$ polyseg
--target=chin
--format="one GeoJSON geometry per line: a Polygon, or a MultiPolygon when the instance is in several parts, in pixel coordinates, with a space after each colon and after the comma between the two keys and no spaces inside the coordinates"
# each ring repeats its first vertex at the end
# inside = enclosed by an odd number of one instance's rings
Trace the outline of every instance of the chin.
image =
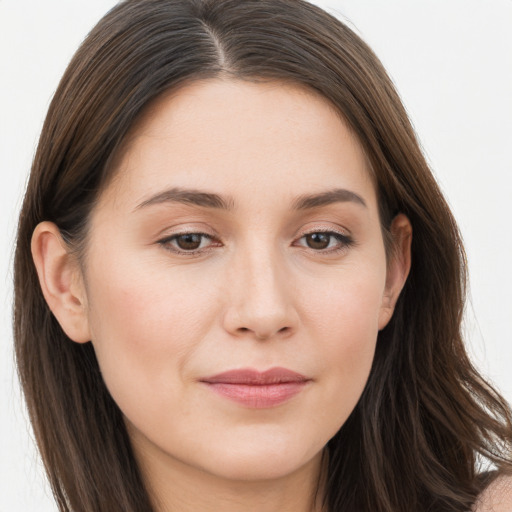
{"type": "Polygon", "coordinates": [[[315,444],[308,449],[308,444],[304,442],[291,443],[289,439],[269,438],[248,444],[230,443],[229,446],[225,445],[222,450],[215,450],[209,453],[209,464],[202,466],[205,470],[222,478],[237,481],[257,481],[270,480],[282,478],[298,471],[303,468],[320,460],[323,446],[315,444]]]}

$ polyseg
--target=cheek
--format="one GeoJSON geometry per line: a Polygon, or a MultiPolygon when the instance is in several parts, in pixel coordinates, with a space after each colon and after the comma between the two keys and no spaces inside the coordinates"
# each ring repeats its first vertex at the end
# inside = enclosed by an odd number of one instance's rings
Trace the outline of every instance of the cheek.
{"type": "Polygon", "coordinates": [[[325,378],[327,402],[334,404],[332,411],[336,415],[339,426],[345,421],[355,406],[366,384],[373,361],[378,331],[378,321],[385,281],[385,273],[380,266],[369,265],[364,267],[361,265],[356,268],[346,269],[328,286],[324,286],[322,291],[309,294],[303,299],[308,311],[303,315],[306,320],[306,328],[313,332],[317,345],[317,354],[321,365],[320,372],[325,378]]]}
{"type": "MultiPolygon", "coordinates": [[[[348,351],[359,351],[366,340],[375,338],[378,331],[378,321],[381,308],[385,284],[385,265],[370,263],[352,264],[340,269],[324,280],[320,287],[318,281],[306,284],[302,288],[312,292],[302,294],[304,316],[308,322],[322,333],[322,338],[328,340],[341,340],[348,351]]],[[[341,346],[335,343],[333,348],[341,346]]]]}
{"type": "Polygon", "coordinates": [[[204,290],[197,286],[191,286],[186,275],[156,266],[149,261],[123,259],[119,256],[110,258],[104,257],[101,264],[94,267],[98,271],[90,277],[89,318],[92,340],[104,380],[112,395],[121,408],[143,401],[149,392],[164,397],[181,384],[187,361],[191,360],[201,341],[215,317],[213,308],[216,303],[204,290]]]}

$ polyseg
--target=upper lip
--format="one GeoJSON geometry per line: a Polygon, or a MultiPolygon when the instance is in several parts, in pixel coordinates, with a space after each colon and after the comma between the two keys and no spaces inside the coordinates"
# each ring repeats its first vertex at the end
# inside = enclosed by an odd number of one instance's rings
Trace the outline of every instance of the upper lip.
{"type": "Polygon", "coordinates": [[[200,379],[203,382],[214,384],[215,383],[235,384],[244,385],[266,385],[288,383],[294,383],[307,382],[308,378],[298,373],[288,369],[280,367],[274,367],[262,372],[255,369],[249,368],[235,369],[223,372],[215,375],[200,379]]]}

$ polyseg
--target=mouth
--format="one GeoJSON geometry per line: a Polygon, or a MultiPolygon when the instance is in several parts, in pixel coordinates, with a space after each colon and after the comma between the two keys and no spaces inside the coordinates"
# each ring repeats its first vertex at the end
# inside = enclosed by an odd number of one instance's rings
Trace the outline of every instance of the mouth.
{"type": "Polygon", "coordinates": [[[311,380],[303,375],[281,367],[277,367],[261,372],[249,368],[232,370],[201,379],[200,382],[219,395],[246,407],[259,409],[273,407],[286,402],[301,392],[311,380]]]}

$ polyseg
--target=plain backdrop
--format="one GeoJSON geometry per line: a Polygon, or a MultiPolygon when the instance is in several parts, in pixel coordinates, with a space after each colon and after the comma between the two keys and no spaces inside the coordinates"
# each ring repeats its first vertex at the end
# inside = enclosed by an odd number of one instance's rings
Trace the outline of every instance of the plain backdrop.
{"type": "MultiPolygon", "coordinates": [[[[512,335],[510,327],[512,314],[512,0],[332,0],[315,2],[343,19],[367,41],[381,59],[395,82],[418,133],[428,159],[461,227],[469,259],[471,288],[465,326],[470,352],[483,373],[495,383],[508,400],[512,401],[512,335]]],[[[13,243],[18,211],[38,136],[50,99],[70,58],[88,31],[117,2],[110,0],[0,0],[0,245],[0,301],[0,512],[57,511],[45,481],[20,394],[13,362],[11,324],[13,243]]]]}

